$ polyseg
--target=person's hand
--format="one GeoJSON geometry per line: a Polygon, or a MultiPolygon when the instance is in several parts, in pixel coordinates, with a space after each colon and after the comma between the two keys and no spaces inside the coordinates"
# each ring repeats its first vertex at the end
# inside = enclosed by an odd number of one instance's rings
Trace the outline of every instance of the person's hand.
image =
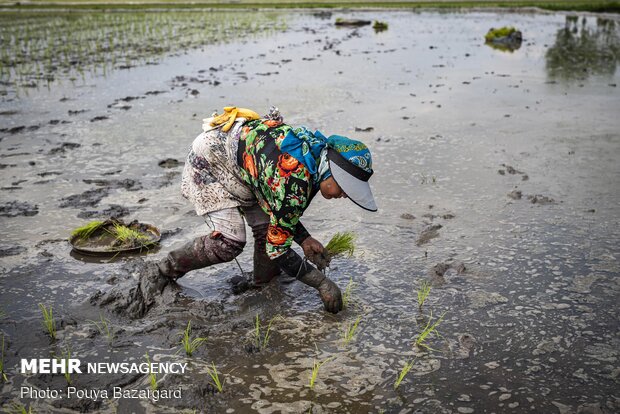
{"type": "Polygon", "coordinates": [[[342,310],[343,306],[341,292],[338,286],[332,281],[326,277],[321,283],[318,288],[319,294],[323,302],[324,306],[327,311],[335,314],[342,310]]]}
{"type": "Polygon", "coordinates": [[[313,238],[314,237],[309,236],[302,242],[301,246],[304,252],[304,255],[321,270],[322,270],[329,266],[330,262],[324,247],[320,242],[313,238]]]}

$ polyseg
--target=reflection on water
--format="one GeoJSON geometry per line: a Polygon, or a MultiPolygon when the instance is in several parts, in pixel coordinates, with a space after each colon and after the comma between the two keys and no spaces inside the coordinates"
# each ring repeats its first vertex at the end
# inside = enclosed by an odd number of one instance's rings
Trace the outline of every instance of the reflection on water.
{"type": "Polygon", "coordinates": [[[549,77],[570,80],[584,79],[593,74],[611,76],[615,73],[620,56],[620,44],[618,34],[618,27],[615,21],[597,18],[595,26],[589,23],[585,17],[580,20],[575,16],[567,16],[564,28],[557,31],[554,45],[549,48],[546,55],[546,69],[549,77]]]}

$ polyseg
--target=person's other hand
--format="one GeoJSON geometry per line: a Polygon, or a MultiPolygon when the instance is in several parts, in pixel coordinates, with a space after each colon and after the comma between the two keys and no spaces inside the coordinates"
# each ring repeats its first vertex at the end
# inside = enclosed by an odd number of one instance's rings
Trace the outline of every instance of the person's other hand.
{"type": "Polygon", "coordinates": [[[310,236],[303,241],[301,245],[305,256],[321,270],[322,270],[329,266],[330,262],[324,247],[319,241],[310,236]]]}
{"type": "Polygon", "coordinates": [[[343,306],[341,292],[338,286],[332,281],[326,277],[321,283],[318,288],[319,294],[323,302],[324,306],[327,311],[335,314],[342,310],[343,306]]]}

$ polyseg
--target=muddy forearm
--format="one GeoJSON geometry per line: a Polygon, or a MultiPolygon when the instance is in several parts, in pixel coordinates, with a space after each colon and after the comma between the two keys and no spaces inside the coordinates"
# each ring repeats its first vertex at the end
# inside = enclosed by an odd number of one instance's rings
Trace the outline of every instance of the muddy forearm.
{"type": "Polygon", "coordinates": [[[302,245],[303,241],[310,237],[310,234],[300,221],[299,221],[296,226],[294,240],[298,245],[302,245]]]}
{"type": "Polygon", "coordinates": [[[315,268],[311,264],[306,261],[296,252],[292,249],[289,248],[285,253],[273,259],[284,272],[290,276],[294,277],[298,279],[313,270],[315,268]]]}

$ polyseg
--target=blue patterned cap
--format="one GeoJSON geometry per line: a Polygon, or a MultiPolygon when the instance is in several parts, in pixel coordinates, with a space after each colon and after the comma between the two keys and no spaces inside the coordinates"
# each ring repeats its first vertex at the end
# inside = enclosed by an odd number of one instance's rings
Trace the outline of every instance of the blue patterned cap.
{"type": "Polygon", "coordinates": [[[326,139],[328,148],[327,157],[329,161],[331,173],[336,182],[346,194],[348,198],[361,207],[370,211],[377,211],[377,207],[368,182],[373,173],[372,166],[372,160],[370,152],[367,146],[362,142],[350,139],[346,137],[337,135],[333,135],[326,139]]]}

